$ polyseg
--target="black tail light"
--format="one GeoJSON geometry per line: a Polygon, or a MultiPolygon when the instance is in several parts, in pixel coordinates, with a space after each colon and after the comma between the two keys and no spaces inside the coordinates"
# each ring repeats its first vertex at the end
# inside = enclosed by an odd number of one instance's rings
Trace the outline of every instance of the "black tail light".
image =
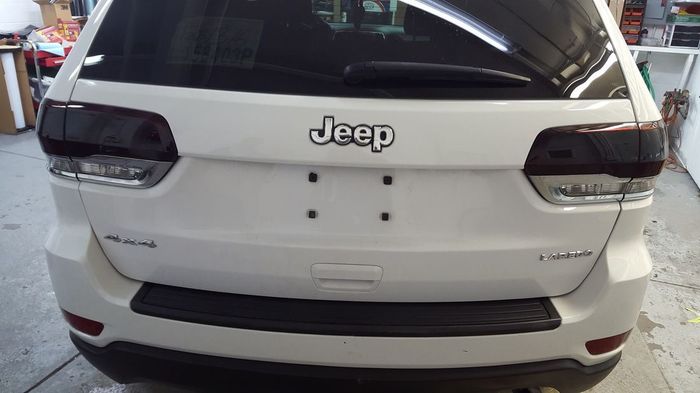
{"type": "Polygon", "coordinates": [[[65,134],[64,130],[66,110],[66,104],[50,100],[43,100],[40,106],[37,121],[37,131],[42,149],[47,155],[62,156],[67,156],[65,145],[65,134]]]}
{"type": "Polygon", "coordinates": [[[177,159],[178,153],[172,133],[166,120],[160,115],[144,111],[101,105],[77,103],[62,103],[45,99],[41,106],[37,128],[40,142],[44,151],[49,157],[49,170],[56,175],[86,181],[131,187],[144,188],[154,185],[164,176],[177,159]]]}
{"type": "Polygon", "coordinates": [[[528,156],[525,166],[525,171],[542,196],[553,203],[575,203],[598,202],[640,199],[650,196],[654,190],[656,178],[662,170],[668,154],[668,146],[666,133],[662,123],[658,122],[630,123],[559,127],[545,130],[538,135],[528,156]]]}

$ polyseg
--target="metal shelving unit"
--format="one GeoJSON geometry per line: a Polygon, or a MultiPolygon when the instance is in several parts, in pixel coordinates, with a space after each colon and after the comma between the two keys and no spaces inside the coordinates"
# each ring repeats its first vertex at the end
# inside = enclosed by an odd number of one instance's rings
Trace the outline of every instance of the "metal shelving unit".
{"type": "MultiPolygon", "coordinates": [[[[668,14],[666,29],[663,36],[663,45],[667,47],[692,48],[700,48],[700,18],[696,18],[679,15],[668,14]]],[[[689,0],[671,1],[670,7],[677,6],[681,8],[692,5],[700,5],[700,0],[693,1],[689,0]]]]}
{"type": "Polygon", "coordinates": [[[639,44],[646,5],[646,0],[626,0],[624,5],[622,18],[620,25],[620,29],[628,45],[635,45],[639,44]]]}
{"type": "Polygon", "coordinates": [[[696,48],[700,47],[700,23],[668,23],[664,37],[663,45],[667,47],[696,48]]]}

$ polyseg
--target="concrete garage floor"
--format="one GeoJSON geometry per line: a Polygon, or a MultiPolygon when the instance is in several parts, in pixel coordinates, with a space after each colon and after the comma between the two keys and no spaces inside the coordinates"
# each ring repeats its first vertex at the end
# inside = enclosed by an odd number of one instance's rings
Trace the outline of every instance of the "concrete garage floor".
{"type": "MultiPolygon", "coordinates": [[[[45,160],[33,131],[18,136],[0,135],[0,311],[0,392],[90,392],[94,393],[147,392],[173,392],[172,388],[146,384],[123,386],[115,383],[94,369],[79,355],[68,339],[67,330],[54,299],[42,247],[55,211],[46,179],[45,160]]],[[[621,364],[594,392],[700,392],[700,324],[688,322],[700,314],[700,192],[688,175],[665,171],[659,182],[652,212],[645,234],[655,265],[653,276],[637,326],[626,347],[621,364]]]]}

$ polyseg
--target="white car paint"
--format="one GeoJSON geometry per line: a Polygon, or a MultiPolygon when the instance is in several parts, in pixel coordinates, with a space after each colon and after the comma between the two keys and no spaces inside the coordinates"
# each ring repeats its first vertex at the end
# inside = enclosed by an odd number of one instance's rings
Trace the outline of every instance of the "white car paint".
{"type": "Polygon", "coordinates": [[[51,230],[46,246],[50,273],[59,304],[68,311],[104,322],[105,330],[98,338],[71,330],[83,340],[98,346],[105,346],[114,341],[124,341],[196,353],[254,360],[335,366],[393,368],[446,368],[511,364],[551,359],[572,358],[586,365],[597,364],[618,354],[622,348],[603,355],[589,355],[584,346],[585,341],[627,331],[635,325],[651,269],[651,261],[639,229],[646,223],[651,199],[622,203],[623,213],[604,250],[588,277],[577,289],[566,295],[551,299],[562,318],[562,326],[552,331],[490,336],[427,338],[404,338],[329,336],[267,332],[209,326],[145,316],[132,312],[129,303],[142,284],[120,274],[107,259],[95,237],[79,197],[77,183],[53,177],[51,183],[60,223],[51,230]]]}
{"type": "Polygon", "coordinates": [[[635,121],[629,100],[463,102],[447,101],[347,99],[227,92],[78,80],[72,101],[131,107],[162,114],[169,122],[182,157],[162,182],[149,190],[133,190],[83,183],[80,192],[103,249],[119,272],[138,280],[202,289],[267,296],[384,301],[413,300],[431,301],[504,299],[562,295],[576,288],[587,275],[605,243],[620,210],[617,204],[589,205],[571,209],[542,201],[521,170],[533,140],[541,130],[563,124],[635,121]],[[315,145],[308,140],[310,129],[321,126],[320,113],[330,113],[350,124],[392,124],[396,141],[379,155],[359,146],[315,145]],[[315,262],[383,266],[385,273],[379,286],[371,293],[327,293],[317,291],[309,271],[315,262]],[[540,253],[593,249],[593,256],[552,264],[542,264],[540,253]],[[101,237],[111,233],[153,241],[162,246],[154,249],[124,247],[101,237]],[[316,170],[320,176],[319,183],[308,183],[307,174],[316,170]],[[383,175],[392,175],[396,183],[389,187],[382,184],[383,175]],[[319,218],[312,221],[304,216],[309,209],[318,210],[319,218]],[[390,222],[379,221],[382,211],[393,215],[390,222]],[[197,195],[197,203],[191,203],[187,195],[197,195]],[[470,119],[460,131],[453,127],[470,119]],[[259,117],[268,110],[277,116],[259,117]]]}
{"type": "Polygon", "coordinates": [[[446,102],[436,103],[408,100],[398,107],[380,100],[316,98],[129,85],[77,79],[90,42],[113,0],[101,1],[47,96],[52,100],[83,101],[149,110],[163,114],[170,123],[182,157],[162,182],[148,190],[135,190],[50,178],[59,216],[46,244],[48,263],[58,302],[63,309],[105,323],[105,331],[96,338],[73,330],[81,339],[100,347],[119,340],[196,353],[255,360],[350,367],[444,368],[510,364],[569,357],[589,366],[613,357],[622,349],[594,357],[585,350],[585,341],[626,332],[634,326],[652,265],[641,234],[651,200],[579,206],[554,206],[540,197],[520,170],[536,134],[547,127],[583,123],[657,120],[659,116],[603,0],[596,0],[628,81],[630,100],[446,102]],[[562,317],[562,325],[554,331],[492,336],[431,338],[345,337],[266,332],[192,324],[135,314],[128,305],[144,280],[205,289],[272,296],[343,300],[437,301],[549,296],[562,317]],[[320,107],[351,124],[390,122],[396,131],[396,143],[379,156],[359,147],[313,146],[307,138],[293,138],[292,133],[305,133],[322,122],[320,107]],[[319,290],[311,273],[314,263],[380,266],[383,270],[379,284],[363,291],[319,290]],[[579,249],[593,248],[592,257],[543,265],[538,254],[579,249]],[[156,240],[158,248],[127,248],[102,238],[109,233],[156,240]],[[314,169],[334,180],[313,192],[306,189],[305,174],[314,169]],[[399,181],[389,192],[379,181],[387,173],[399,181]],[[309,207],[319,210],[319,219],[310,223],[303,214],[309,207]],[[381,222],[377,215],[386,210],[393,212],[390,223],[381,222]],[[275,116],[266,116],[265,107],[276,108],[275,116]]]}

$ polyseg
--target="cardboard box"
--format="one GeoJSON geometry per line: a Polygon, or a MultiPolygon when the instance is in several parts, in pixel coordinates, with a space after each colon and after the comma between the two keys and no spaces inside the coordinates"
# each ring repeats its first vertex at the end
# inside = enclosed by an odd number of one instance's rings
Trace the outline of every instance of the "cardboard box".
{"type": "Polygon", "coordinates": [[[81,31],[81,25],[76,21],[68,20],[70,21],[63,20],[59,20],[58,29],[58,34],[65,40],[71,42],[76,42],[79,35],[81,31]]]}
{"type": "MultiPolygon", "coordinates": [[[[12,52],[18,80],[23,114],[24,119],[28,127],[34,127],[36,124],[36,115],[35,115],[29,82],[28,74],[25,61],[21,47],[17,46],[0,46],[0,52],[4,53],[8,51],[12,52]]],[[[14,134],[18,132],[15,123],[13,114],[11,110],[7,86],[5,84],[4,69],[0,62],[0,133],[7,133],[14,134]]]]}
{"type": "Polygon", "coordinates": [[[60,34],[59,28],[55,26],[48,26],[43,28],[36,30],[29,34],[27,38],[32,41],[38,42],[55,43],[63,43],[63,38],[60,34]]]}
{"type": "Polygon", "coordinates": [[[620,25],[623,13],[625,2],[624,0],[609,0],[609,6],[610,10],[618,25],[620,25]]]}
{"type": "Polygon", "coordinates": [[[71,0],[58,0],[51,4],[49,0],[32,0],[36,3],[40,5],[41,12],[44,26],[57,26],[60,19],[68,21],[72,20],[72,15],[70,7],[71,0]]]}

